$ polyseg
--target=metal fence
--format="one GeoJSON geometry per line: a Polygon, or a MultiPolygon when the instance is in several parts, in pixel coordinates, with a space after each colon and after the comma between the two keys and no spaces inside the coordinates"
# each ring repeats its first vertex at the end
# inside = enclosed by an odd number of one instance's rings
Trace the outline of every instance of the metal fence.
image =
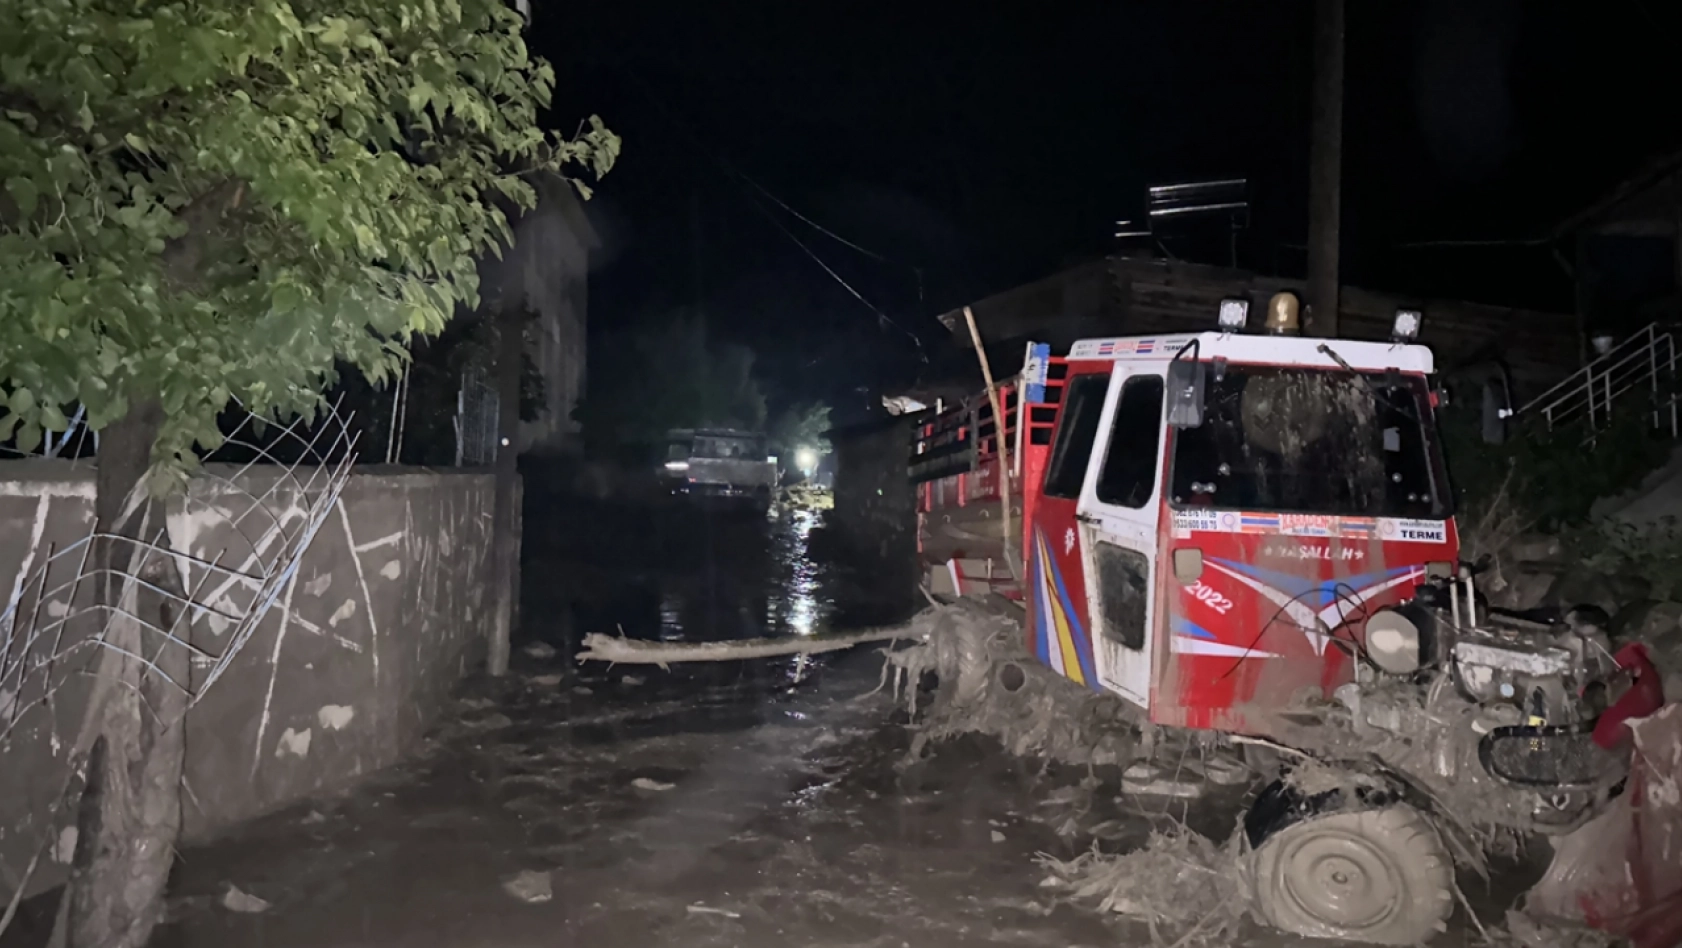
{"type": "Polygon", "coordinates": [[[1655,322],[1616,345],[1609,346],[1594,361],[1523,406],[1516,414],[1521,418],[1540,417],[1550,432],[1559,426],[1586,420],[1589,444],[1595,441],[1595,432],[1612,422],[1615,406],[1619,412],[1638,411],[1650,414],[1654,429],[1669,429],[1672,438],[1682,435],[1676,388],[1682,357],[1670,328],[1655,322]]]}

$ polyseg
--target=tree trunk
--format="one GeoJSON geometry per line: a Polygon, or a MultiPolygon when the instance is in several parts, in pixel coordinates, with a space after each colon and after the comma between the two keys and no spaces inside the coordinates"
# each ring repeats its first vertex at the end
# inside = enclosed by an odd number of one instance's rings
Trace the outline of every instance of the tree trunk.
{"type": "Polygon", "coordinates": [[[1314,85],[1313,94],[1308,251],[1308,297],[1310,330],[1315,336],[1336,337],[1339,333],[1341,177],[1345,28],[1344,0],[1317,0],[1314,45],[1314,85]]]}
{"type": "MultiPolygon", "coordinates": [[[[180,787],[184,758],[184,717],[190,668],[186,649],[171,646],[150,624],[186,637],[186,621],[166,597],[122,578],[137,575],[166,589],[181,590],[173,562],[164,556],[137,554],[131,544],[103,541],[95,554],[106,569],[96,587],[108,648],[102,649],[92,696],[77,747],[86,763],[71,876],[62,900],[52,943],[70,948],[140,948],[163,916],[163,897],[181,824],[180,787]],[[147,620],[122,617],[115,607],[147,620]]],[[[152,499],[144,482],[154,442],[165,416],[156,399],[133,405],[127,415],[103,431],[96,475],[96,515],[99,532],[168,544],[164,506],[152,499]]]]}
{"type": "Polygon", "coordinates": [[[492,676],[507,674],[510,652],[510,637],[513,624],[515,579],[518,568],[518,535],[519,513],[517,508],[518,476],[517,464],[520,384],[523,365],[523,312],[508,309],[497,316],[496,384],[498,396],[498,438],[495,471],[492,562],[493,566],[492,586],[495,603],[487,657],[487,669],[492,676]]]}

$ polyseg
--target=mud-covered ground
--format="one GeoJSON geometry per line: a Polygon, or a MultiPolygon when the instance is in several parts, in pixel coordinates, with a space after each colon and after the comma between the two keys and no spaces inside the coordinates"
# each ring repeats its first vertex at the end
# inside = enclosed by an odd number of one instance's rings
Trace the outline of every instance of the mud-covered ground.
{"type": "MultiPolygon", "coordinates": [[[[884,604],[824,586],[823,571],[804,554],[813,514],[801,510],[761,523],[721,518],[641,535],[645,550],[583,546],[567,535],[528,537],[526,629],[557,647],[551,658],[519,653],[515,677],[501,683],[471,682],[414,762],[374,777],[349,794],[281,811],[215,843],[182,852],[173,888],[172,921],[153,941],[162,948],[401,946],[405,948],[553,945],[785,948],[789,946],[1150,945],[1147,928],[1056,899],[1034,854],[1073,856],[1087,848],[1096,827],[1111,848],[1139,844],[1156,825],[1188,816],[1183,803],[1120,797],[1115,773],[1040,769],[969,738],[942,746],[931,759],[901,770],[909,737],[887,695],[864,696],[876,686],[881,659],[867,650],[812,662],[793,660],[673,668],[568,669],[565,646],[577,633],[622,625],[629,635],[672,638],[792,634],[883,614],[884,604]],[[528,903],[504,889],[522,871],[548,874],[552,898],[528,903]],[[558,575],[592,576],[586,601],[557,600],[558,575]],[[235,912],[224,905],[230,885],[269,904],[264,912],[235,912]]],[[[1194,826],[1223,837],[1235,814],[1216,803],[1189,812],[1194,826]]],[[[1255,930],[1249,945],[1289,945],[1298,941],[1255,930]]],[[[1438,944],[1473,943],[1459,931],[1438,944]]]]}

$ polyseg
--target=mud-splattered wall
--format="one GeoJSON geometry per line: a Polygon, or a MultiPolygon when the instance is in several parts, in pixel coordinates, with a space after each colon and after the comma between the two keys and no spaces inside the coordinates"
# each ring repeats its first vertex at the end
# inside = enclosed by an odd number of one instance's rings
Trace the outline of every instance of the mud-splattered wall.
{"type": "MultiPolygon", "coordinates": [[[[469,663],[476,661],[490,616],[489,555],[493,483],[489,473],[360,467],[315,537],[295,577],[234,663],[189,715],[184,817],[187,836],[200,837],[311,794],[330,790],[394,761],[411,749],[469,663]]],[[[84,682],[71,681],[57,693],[52,708],[24,707],[16,695],[0,694],[0,766],[0,894],[11,891],[38,839],[58,836],[66,820],[52,815],[88,691],[84,682]]],[[[84,462],[0,462],[0,590],[15,598],[28,575],[46,556],[87,534],[93,517],[93,470],[84,462]]],[[[199,478],[192,487],[195,504],[171,511],[171,536],[205,560],[240,544],[222,520],[184,511],[235,500],[211,478],[199,478]]],[[[243,475],[239,487],[255,497],[274,489],[266,506],[285,515],[291,490],[260,472],[243,475]]],[[[193,642],[214,655],[225,649],[228,623],[212,616],[193,623],[193,642]]],[[[29,613],[65,615],[71,604],[50,599],[29,613]]],[[[197,597],[213,604],[226,593],[212,580],[197,597]]],[[[31,890],[60,877],[50,866],[37,872],[31,890]]],[[[68,841],[48,857],[70,853],[68,841]]]]}

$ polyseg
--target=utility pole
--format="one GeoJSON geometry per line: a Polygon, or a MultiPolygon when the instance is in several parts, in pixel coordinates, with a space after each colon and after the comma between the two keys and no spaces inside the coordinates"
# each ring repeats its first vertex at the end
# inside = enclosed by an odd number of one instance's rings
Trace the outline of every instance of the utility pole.
{"type": "Polygon", "coordinates": [[[1316,0],[1310,186],[1307,285],[1311,335],[1334,338],[1338,333],[1340,278],[1339,274],[1342,134],[1345,48],[1345,0],[1316,0]]]}
{"type": "Polygon", "coordinates": [[[500,306],[492,313],[496,337],[495,380],[498,404],[492,531],[492,564],[493,624],[487,651],[487,671],[494,677],[508,672],[511,633],[517,610],[516,594],[519,565],[519,526],[522,521],[518,505],[519,478],[517,465],[520,385],[524,358],[524,311],[500,306]]]}

